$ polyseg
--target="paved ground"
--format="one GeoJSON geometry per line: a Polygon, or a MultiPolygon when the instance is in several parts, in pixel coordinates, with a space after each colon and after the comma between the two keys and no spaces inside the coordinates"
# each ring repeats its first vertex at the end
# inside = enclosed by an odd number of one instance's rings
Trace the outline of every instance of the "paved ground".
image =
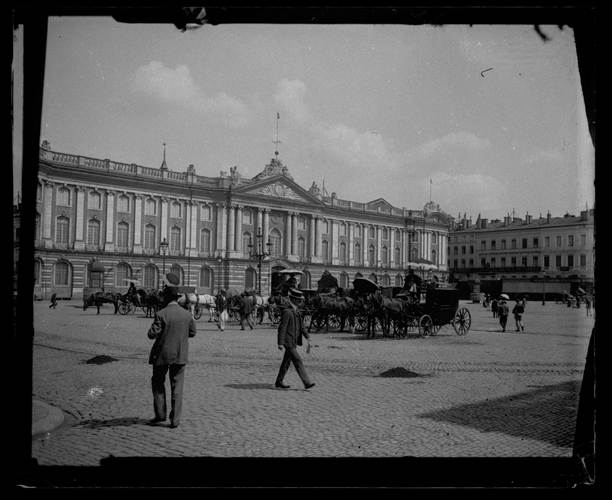
{"type": "Polygon", "coordinates": [[[33,397],[63,410],[66,418],[59,429],[34,438],[32,453],[41,465],[96,465],[104,457],[202,457],[398,457],[567,457],[571,456],[578,394],[593,317],[586,317],[585,309],[570,309],[560,304],[528,303],[525,317],[526,333],[514,333],[511,320],[507,333],[501,333],[495,319],[482,306],[465,303],[472,312],[473,326],[467,337],[458,337],[450,327],[430,338],[377,339],[337,332],[312,334],[312,353],[303,353],[307,369],[317,386],[304,392],[293,367],[285,380],[292,388],[285,391],[272,388],[282,354],[276,347],[276,331],[267,325],[243,332],[235,324],[222,333],[204,317],[198,321],[198,335],[190,341],[190,363],[187,367],[182,424],[176,429],[145,426],[152,415],[148,353],[152,343],[145,334],[152,321],[139,314],[125,316],[113,315],[111,306],[103,306],[99,317],[92,308],[83,312],[76,301],[61,302],[56,310],[49,310],[45,302],[34,303],[35,330],[33,376],[33,397]],[[401,367],[419,376],[392,379],[379,375],[387,370],[401,367]],[[85,363],[96,356],[110,356],[115,360],[104,364],[85,363]]]}

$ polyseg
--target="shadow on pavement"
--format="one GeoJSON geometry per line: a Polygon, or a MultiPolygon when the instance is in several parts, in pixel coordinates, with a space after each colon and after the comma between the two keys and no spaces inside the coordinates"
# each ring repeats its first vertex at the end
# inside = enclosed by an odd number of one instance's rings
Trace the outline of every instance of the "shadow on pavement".
{"type": "Polygon", "coordinates": [[[95,429],[109,427],[114,427],[138,425],[144,425],[148,423],[150,419],[145,419],[138,417],[122,417],[124,418],[102,419],[97,419],[85,420],[80,422],[75,426],[80,427],[84,427],[90,429],[95,429]]]}
{"type": "Polygon", "coordinates": [[[259,389],[263,389],[280,390],[275,388],[273,384],[269,383],[253,383],[249,384],[226,384],[225,387],[237,389],[243,389],[252,390],[259,389]]]}
{"type": "Polygon", "coordinates": [[[448,409],[422,414],[418,416],[441,422],[447,422],[474,428],[482,432],[500,432],[514,436],[547,442],[559,447],[572,447],[574,439],[580,381],[571,381],[552,385],[542,386],[533,391],[529,391],[502,398],[494,399],[472,404],[458,406],[448,409]]]}

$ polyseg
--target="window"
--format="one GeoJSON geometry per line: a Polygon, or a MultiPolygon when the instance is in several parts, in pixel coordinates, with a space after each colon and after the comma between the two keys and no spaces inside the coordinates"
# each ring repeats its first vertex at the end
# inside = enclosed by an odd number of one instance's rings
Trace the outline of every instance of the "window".
{"type": "Polygon", "coordinates": [[[456,268],[458,267],[458,260],[456,259],[454,259],[453,263],[453,267],[456,268]]]}
{"type": "Polygon", "coordinates": [[[175,275],[179,278],[179,284],[183,284],[183,272],[182,268],[178,265],[174,263],[171,267],[170,272],[171,273],[175,275]]]}
{"type": "Polygon", "coordinates": [[[437,242],[437,236],[435,232],[433,234],[432,232],[431,240],[432,244],[438,243],[437,242]]]}
{"type": "Polygon", "coordinates": [[[501,257],[501,267],[506,267],[506,257],[501,257]]]}
{"type": "Polygon", "coordinates": [[[581,254],[580,257],[580,266],[581,268],[585,268],[586,266],[586,256],[585,254],[581,254]]]}
{"type": "Polygon", "coordinates": [[[567,265],[570,269],[574,267],[574,256],[572,255],[568,255],[567,258],[567,265]]]}
{"type": "Polygon", "coordinates": [[[213,270],[207,266],[201,268],[200,275],[200,281],[199,285],[203,292],[208,293],[212,293],[214,285],[214,279],[213,281],[214,275],[213,270]]]}
{"type": "Polygon", "coordinates": [[[169,250],[172,252],[180,252],[181,248],[181,230],[178,226],[173,226],[170,231],[170,235],[169,250]]]}
{"type": "Polygon", "coordinates": [[[56,263],[55,268],[54,284],[58,286],[68,286],[69,282],[69,263],[61,261],[56,263]]]}
{"type": "Polygon", "coordinates": [[[154,265],[148,264],[150,265],[145,266],[143,274],[143,286],[147,289],[157,289],[157,270],[154,265]]]}
{"type": "Polygon", "coordinates": [[[124,263],[119,263],[117,266],[115,276],[115,284],[118,286],[124,286],[128,285],[127,281],[131,274],[130,270],[128,265],[124,263]]]}
{"type": "Polygon", "coordinates": [[[453,253],[454,255],[458,255],[458,247],[456,246],[454,247],[454,251],[453,253]]]}
{"type": "Polygon", "coordinates": [[[369,226],[369,238],[373,239],[374,237],[375,239],[376,235],[375,228],[373,226],[369,226]]]}
{"type": "Polygon", "coordinates": [[[474,267],[474,260],[475,259],[471,258],[469,260],[469,267],[472,268],[474,267]]]}
{"type": "Polygon", "coordinates": [[[382,249],[382,254],[381,256],[382,264],[386,266],[387,264],[388,266],[388,248],[385,246],[383,246],[382,249]]]}
{"type": "Polygon", "coordinates": [[[527,238],[523,238],[522,241],[522,248],[524,249],[528,248],[528,242],[527,238]]]}
{"type": "Polygon", "coordinates": [[[534,248],[538,248],[539,246],[539,239],[537,238],[533,238],[533,246],[534,248]]]}
{"type": "Polygon", "coordinates": [[[368,264],[372,266],[376,264],[375,251],[375,249],[373,245],[370,245],[368,251],[368,264]]]}
{"type": "Polygon", "coordinates": [[[550,257],[547,255],[545,255],[544,258],[544,268],[549,268],[550,266],[550,257]]]}
{"type": "MultiPolygon", "coordinates": [[[[249,232],[244,232],[242,236],[242,248],[243,254],[248,255],[251,249],[249,248],[249,244],[251,244],[251,236],[249,232]]],[[[201,246],[202,251],[206,251],[203,246],[202,248],[201,246]]],[[[210,237],[209,235],[209,239],[210,241],[210,237]]]]}
{"type": "Polygon", "coordinates": [[[533,256],[532,260],[532,264],[534,267],[538,266],[538,256],[533,256]]]}
{"type": "MultiPolygon", "coordinates": [[[[486,250],[486,241],[482,240],[484,241],[481,241],[481,250],[486,250]]],[[[472,253],[471,251],[470,253],[472,253]]]]}
{"type": "Polygon", "coordinates": [[[461,248],[461,253],[463,256],[466,252],[466,248],[467,247],[463,246],[461,248]]]}
{"type": "Polygon", "coordinates": [[[496,248],[496,242],[497,241],[493,240],[491,242],[491,250],[495,250],[496,248]]]}
{"type": "MultiPolygon", "coordinates": [[[[212,217],[211,216],[211,207],[208,205],[202,205],[200,208],[200,219],[204,221],[210,221],[212,217]]],[[[243,221],[244,219],[244,214],[243,216],[243,221]]]]}
{"type": "Polygon", "coordinates": [[[559,248],[562,246],[562,238],[561,236],[557,236],[556,239],[556,247],[559,248]]]}
{"type": "MultiPolygon", "coordinates": [[[[396,229],[395,232],[395,237],[396,241],[400,241],[401,239],[401,233],[399,229],[396,229]]],[[[434,243],[435,241],[435,233],[434,235],[434,243]]]]}
{"type": "Polygon", "coordinates": [[[355,226],[354,231],[355,237],[360,237],[360,225],[358,224],[356,225],[355,226]]]}
{"type": "Polygon", "coordinates": [[[57,202],[56,204],[60,206],[70,206],[70,202],[71,194],[70,190],[67,188],[62,187],[57,190],[57,202]]]}
{"type": "Polygon", "coordinates": [[[342,236],[346,236],[346,225],[345,223],[341,223],[339,230],[339,235],[342,236]]]}
{"type": "MultiPolygon", "coordinates": [[[[252,211],[249,209],[245,209],[243,212],[243,224],[251,225],[252,223],[252,211]]],[[[210,220],[210,207],[209,209],[209,219],[206,220],[210,220]]]]}
{"type": "Polygon", "coordinates": [[[398,247],[396,247],[394,251],[394,260],[396,264],[400,264],[401,257],[400,252],[400,248],[398,247]]]}
{"type": "Polygon", "coordinates": [[[383,228],[383,234],[382,236],[384,240],[388,239],[388,230],[387,228],[383,228]]]}
{"type": "Polygon", "coordinates": [[[256,272],[253,268],[249,267],[245,270],[244,282],[244,286],[245,290],[252,290],[256,288],[256,272]]]}
{"type": "Polygon", "coordinates": [[[521,259],[521,264],[523,267],[527,267],[527,257],[525,256],[524,255],[521,259]]]}
{"type": "MultiPolygon", "coordinates": [[[[304,259],[305,255],[305,241],[303,237],[299,237],[298,240],[298,255],[300,259],[304,259]]],[[[344,243],[341,244],[344,245],[344,243]]]]}
{"type": "Polygon", "coordinates": [[[481,268],[486,268],[486,260],[485,258],[481,258],[481,268]]]}
{"type": "MultiPolygon", "coordinates": [[[[200,232],[200,251],[207,253],[211,251],[211,232],[207,229],[202,229],[200,232]]],[[[248,246],[243,247],[248,250],[248,246]]],[[[243,236],[243,245],[244,243],[244,234],[243,236]]],[[[246,244],[248,245],[248,239],[246,244]]],[[[247,235],[249,233],[244,233],[247,235]]]]}
{"type": "Polygon", "coordinates": [[[181,216],[181,208],[182,208],[180,203],[176,201],[171,204],[171,212],[170,216],[173,218],[180,218],[181,216]]]}
{"type": "Polygon", "coordinates": [[[156,200],[151,198],[147,198],[145,202],[145,215],[155,215],[156,213],[156,200]]]}
{"type": "Polygon", "coordinates": [[[89,219],[87,227],[87,245],[98,246],[100,243],[100,221],[93,219],[89,219]]]}
{"type": "Polygon", "coordinates": [[[516,267],[516,257],[511,257],[511,265],[512,267],[516,267]]]}
{"type": "Polygon", "coordinates": [[[360,264],[361,262],[361,248],[359,243],[355,243],[354,248],[354,260],[356,265],[360,264]]]}
{"type": "Polygon", "coordinates": [[[506,248],[506,241],[507,240],[503,239],[501,241],[501,249],[505,250],[506,248]]]}
{"type": "Polygon", "coordinates": [[[57,217],[56,228],[56,243],[63,245],[68,245],[69,241],[69,226],[70,222],[69,218],[63,216],[57,217]]]}
{"type": "Polygon", "coordinates": [[[329,257],[329,245],[327,240],[323,240],[322,243],[322,258],[324,262],[327,262],[329,257]]]}
{"type": "Polygon", "coordinates": [[[435,249],[432,249],[431,254],[431,261],[435,264],[437,264],[437,253],[435,249]]]}
{"type": "Polygon", "coordinates": [[[282,255],[282,240],[280,232],[276,229],[273,229],[270,233],[269,239],[272,245],[270,248],[271,255],[277,257],[282,255]]]}
{"type": "Polygon", "coordinates": [[[496,259],[497,258],[493,257],[491,259],[491,267],[496,267],[496,259]]]}
{"type": "MultiPolygon", "coordinates": [[[[298,228],[301,230],[305,230],[306,228],[306,220],[304,216],[299,216],[298,219],[298,228]]],[[[343,225],[344,227],[344,224],[343,225]]]]}
{"type": "Polygon", "coordinates": [[[390,282],[390,277],[386,274],[384,274],[381,278],[381,282],[382,286],[389,286],[390,282]]]}
{"type": "Polygon", "coordinates": [[[572,235],[568,235],[568,247],[573,247],[574,245],[574,236],[572,235]]]}
{"type": "Polygon", "coordinates": [[[473,254],[474,252],[474,246],[472,245],[470,245],[470,254],[473,254]]]}
{"type": "Polygon", "coordinates": [[[581,240],[581,246],[584,247],[586,246],[586,236],[587,235],[583,234],[580,236],[581,240]]]}
{"type": "Polygon", "coordinates": [[[101,207],[101,197],[100,193],[93,191],[92,190],[89,194],[88,199],[88,208],[91,209],[99,210],[101,207]]]}
{"type": "Polygon", "coordinates": [[[323,229],[325,234],[329,234],[330,228],[329,221],[325,220],[323,222],[323,229]]]}
{"type": "Polygon", "coordinates": [[[348,274],[347,274],[343,272],[343,273],[340,274],[339,287],[344,289],[348,288],[349,278],[348,274]]]}
{"type": "Polygon", "coordinates": [[[40,284],[41,280],[41,275],[42,265],[40,260],[36,259],[34,262],[34,281],[35,285],[36,285],[40,284]]]}
{"type": "Polygon", "coordinates": [[[117,211],[120,212],[129,212],[129,197],[125,195],[120,195],[117,200],[117,211]]]}
{"type": "Polygon", "coordinates": [[[547,235],[544,239],[545,248],[550,248],[550,237],[548,236],[547,235]]]}
{"type": "Polygon", "coordinates": [[[517,244],[516,239],[512,239],[511,242],[511,249],[515,249],[517,248],[517,244]]]}
{"type": "Polygon", "coordinates": [[[40,238],[40,225],[41,217],[39,213],[37,212],[35,216],[35,240],[39,240],[40,238]]]}
{"type": "Polygon", "coordinates": [[[156,246],[156,230],[155,226],[151,224],[146,224],[144,232],[144,248],[147,250],[155,250],[156,246]]]}
{"type": "Polygon", "coordinates": [[[122,248],[128,248],[129,225],[125,222],[120,222],[117,226],[117,247],[122,248]]]}
{"type": "Polygon", "coordinates": [[[560,268],[562,265],[562,256],[560,255],[556,255],[555,258],[555,262],[556,268],[560,268]]]}
{"type": "Polygon", "coordinates": [[[403,279],[401,274],[397,274],[395,277],[394,282],[394,286],[399,287],[401,287],[403,284],[403,279]]]}

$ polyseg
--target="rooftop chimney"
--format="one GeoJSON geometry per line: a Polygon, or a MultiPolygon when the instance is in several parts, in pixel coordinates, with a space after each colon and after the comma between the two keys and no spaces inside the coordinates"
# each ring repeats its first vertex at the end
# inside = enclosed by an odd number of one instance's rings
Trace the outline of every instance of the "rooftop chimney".
{"type": "Polygon", "coordinates": [[[483,229],[487,229],[488,219],[484,218],[482,219],[481,220],[481,228],[483,229]]]}
{"type": "Polygon", "coordinates": [[[532,216],[527,213],[526,214],[525,219],[525,223],[527,224],[531,224],[532,220],[532,216]]]}
{"type": "Polygon", "coordinates": [[[546,219],[547,223],[550,223],[551,219],[551,215],[549,210],[547,213],[546,219]]]}

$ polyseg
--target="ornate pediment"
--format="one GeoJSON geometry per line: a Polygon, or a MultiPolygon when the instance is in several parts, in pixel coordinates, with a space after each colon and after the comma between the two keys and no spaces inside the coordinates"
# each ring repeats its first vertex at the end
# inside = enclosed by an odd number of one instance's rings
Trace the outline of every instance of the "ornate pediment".
{"type": "Polygon", "coordinates": [[[301,201],[311,201],[306,199],[284,183],[277,181],[257,188],[248,192],[250,194],[255,194],[263,196],[301,201]]]}

